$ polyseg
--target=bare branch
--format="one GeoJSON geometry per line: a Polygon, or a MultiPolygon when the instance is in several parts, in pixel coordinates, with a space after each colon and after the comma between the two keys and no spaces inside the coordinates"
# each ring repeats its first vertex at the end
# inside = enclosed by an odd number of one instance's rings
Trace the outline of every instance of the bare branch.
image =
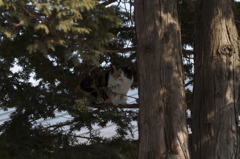
{"type": "Polygon", "coordinates": [[[88,107],[99,108],[113,107],[122,108],[139,108],[139,105],[137,104],[129,104],[123,105],[113,106],[112,104],[108,104],[105,103],[101,104],[93,104],[88,107]]]}
{"type": "Polygon", "coordinates": [[[70,120],[72,121],[68,121],[60,123],[53,125],[51,125],[44,128],[47,129],[53,128],[53,130],[51,130],[52,132],[56,130],[65,126],[67,126],[72,124],[76,121],[70,120]]]}
{"type": "MultiPolygon", "coordinates": [[[[137,48],[135,47],[131,47],[133,48],[125,48],[113,50],[107,50],[107,53],[124,53],[131,52],[132,50],[132,52],[137,50],[137,48]]],[[[193,55],[194,53],[195,52],[191,50],[187,50],[183,49],[183,54],[193,55]]]]}
{"type": "Polygon", "coordinates": [[[194,80],[192,80],[190,81],[185,84],[185,87],[189,86],[191,83],[192,85],[194,80]]]}
{"type": "Polygon", "coordinates": [[[136,27],[120,27],[116,29],[115,28],[114,32],[115,30],[119,32],[122,31],[135,31],[136,27]]]}
{"type": "Polygon", "coordinates": [[[100,4],[104,5],[108,5],[112,3],[117,2],[117,0],[110,0],[106,1],[100,4]]]}
{"type": "Polygon", "coordinates": [[[125,53],[133,51],[136,51],[136,47],[132,47],[134,48],[124,48],[116,50],[107,50],[107,53],[125,53]]]}
{"type": "Polygon", "coordinates": [[[194,51],[192,50],[187,50],[183,49],[183,54],[192,55],[194,55],[194,51]]]}

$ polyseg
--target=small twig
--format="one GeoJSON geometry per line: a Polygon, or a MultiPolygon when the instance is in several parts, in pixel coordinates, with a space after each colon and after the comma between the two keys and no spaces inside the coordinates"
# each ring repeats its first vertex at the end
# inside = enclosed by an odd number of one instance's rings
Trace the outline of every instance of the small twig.
{"type": "Polygon", "coordinates": [[[185,84],[185,88],[186,87],[193,83],[194,80],[192,80],[188,82],[185,84]]]}
{"type": "Polygon", "coordinates": [[[187,50],[183,49],[183,54],[190,55],[194,55],[194,51],[192,50],[187,50]]]}
{"type": "Polygon", "coordinates": [[[107,50],[107,53],[126,53],[136,51],[136,48],[134,47],[132,48],[126,48],[115,50],[107,50]]]}
{"type": "Polygon", "coordinates": [[[108,5],[112,3],[117,2],[117,0],[110,0],[106,1],[100,4],[107,6],[105,5],[108,5]]]}
{"type": "Polygon", "coordinates": [[[61,123],[53,125],[51,125],[44,128],[47,129],[54,128],[50,131],[53,132],[54,132],[54,131],[65,126],[73,124],[75,122],[77,121],[75,121],[71,120],[73,121],[68,121],[61,123]]]}
{"type": "MultiPolygon", "coordinates": [[[[94,138],[82,136],[80,135],[70,135],[70,136],[79,138],[88,139],[89,140],[94,139],[94,138]]],[[[69,135],[69,134],[68,133],[68,135],[69,135]]]]}

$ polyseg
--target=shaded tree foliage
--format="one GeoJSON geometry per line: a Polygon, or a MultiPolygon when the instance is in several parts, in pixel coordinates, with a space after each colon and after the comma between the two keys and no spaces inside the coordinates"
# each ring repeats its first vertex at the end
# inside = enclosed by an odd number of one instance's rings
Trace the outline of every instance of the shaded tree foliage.
{"type": "MultiPolygon", "coordinates": [[[[87,138],[88,142],[97,144],[105,141],[105,139],[100,137],[96,132],[92,131],[95,124],[103,127],[110,122],[116,123],[119,140],[123,140],[129,131],[131,133],[131,121],[135,120],[137,115],[135,111],[112,107],[94,108],[88,107],[91,102],[89,96],[84,92],[75,92],[76,87],[84,77],[90,73],[97,72],[108,69],[110,63],[118,65],[123,63],[117,63],[117,58],[134,67],[134,62],[135,57],[132,52],[128,51],[128,55],[124,55],[125,41],[133,39],[133,37],[126,34],[131,34],[132,30],[127,30],[119,31],[124,25],[129,26],[127,24],[129,20],[126,16],[126,12],[121,9],[119,4],[106,5],[107,1],[81,0],[66,1],[62,0],[51,1],[45,0],[34,1],[28,0],[15,1],[0,1],[0,11],[1,9],[0,21],[1,25],[0,30],[1,41],[0,42],[0,101],[2,109],[14,108],[16,110],[10,115],[10,120],[5,122],[0,128],[1,132],[0,153],[1,158],[54,158],[63,148],[67,151],[74,151],[70,148],[79,145],[78,139],[82,136],[77,136],[75,132],[85,128],[90,129],[90,137],[87,138]],[[44,125],[38,120],[52,119],[56,117],[56,112],[66,112],[73,117],[65,122],[54,125],[44,125]],[[116,50],[124,50],[120,52],[110,54],[116,50]],[[28,80],[35,79],[35,85],[28,80]],[[68,126],[69,131],[63,129],[64,126],[68,126]],[[14,66],[18,66],[18,70],[13,70],[14,66]]],[[[128,47],[134,47],[132,42],[128,47]]],[[[122,156],[116,152],[115,156],[122,156]]],[[[113,148],[112,156],[115,152],[113,148]]],[[[118,145],[120,149],[122,145],[118,145]]],[[[102,154],[106,156],[109,154],[102,154]]]]}

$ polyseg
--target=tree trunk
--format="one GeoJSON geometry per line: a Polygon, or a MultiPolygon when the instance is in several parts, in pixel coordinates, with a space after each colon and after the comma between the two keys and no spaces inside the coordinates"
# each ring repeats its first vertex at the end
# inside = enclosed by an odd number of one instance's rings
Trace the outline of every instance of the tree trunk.
{"type": "Polygon", "coordinates": [[[186,109],[185,94],[184,90],[181,54],[182,46],[181,47],[180,26],[178,20],[177,5],[177,1],[173,0],[136,0],[136,23],[138,42],[137,55],[139,75],[139,80],[140,84],[139,88],[140,102],[140,110],[139,133],[140,137],[139,154],[139,159],[189,159],[186,122],[185,113],[186,109]]]}
{"type": "Polygon", "coordinates": [[[193,159],[239,159],[239,143],[238,126],[239,86],[239,59],[238,36],[237,30],[235,24],[233,12],[233,0],[200,0],[197,4],[196,28],[195,65],[195,78],[194,95],[193,118],[193,159]]]}

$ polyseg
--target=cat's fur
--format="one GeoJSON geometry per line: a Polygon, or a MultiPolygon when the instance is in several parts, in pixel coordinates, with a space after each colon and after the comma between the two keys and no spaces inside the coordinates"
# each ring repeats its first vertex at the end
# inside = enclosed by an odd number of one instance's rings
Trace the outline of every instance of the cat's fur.
{"type": "Polygon", "coordinates": [[[133,82],[133,75],[129,67],[122,67],[118,68],[113,66],[111,70],[106,72],[106,73],[98,75],[91,75],[87,77],[82,81],[80,85],[82,89],[83,90],[87,92],[91,93],[92,96],[96,98],[101,98],[104,102],[108,103],[112,103],[113,105],[126,104],[126,96],[129,89],[130,89],[133,82]]]}

